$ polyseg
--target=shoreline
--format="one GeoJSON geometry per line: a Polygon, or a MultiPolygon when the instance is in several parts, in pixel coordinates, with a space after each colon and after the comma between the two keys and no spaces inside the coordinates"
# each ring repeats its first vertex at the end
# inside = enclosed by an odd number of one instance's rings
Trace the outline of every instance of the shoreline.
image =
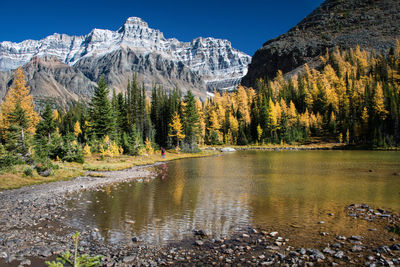
{"type": "MultiPolygon", "coordinates": [[[[219,153],[215,151],[203,151],[198,153],[177,153],[169,152],[167,158],[162,158],[157,154],[137,156],[121,156],[100,160],[99,155],[87,157],[85,163],[81,164],[70,162],[54,162],[54,164],[59,164],[60,168],[56,170],[52,176],[47,177],[43,177],[35,173],[35,175],[31,177],[25,176],[23,172],[24,167],[29,167],[29,165],[19,165],[15,166],[16,170],[12,170],[0,173],[0,192],[18,189],[23,187],[65,181],[70,181],[86,175],[91,172],[122,171],[136,167],[145,166],[186,158],[191,158],[213,156],[219,153]],[[19,181],[14,184],[8,184],[13,178],[19,181]]],[[[101,174],[96,177],[103,177],[101,174]]]]}
{"type": "MultiPolygon", "coordinates": [[[[166,162],[180,159],[213,156],[223,153],[224,148],[232,148],[236,151],[301,151],[324,150],[328,150],[359,151],[363,150],[368,151],[388,151],[399,152],[400,148],[380,148],[358,147],[335,143],[318,143],[306,145],[257,145],[235,146],[223,145],[225,146],[213,146],[203,147],[199,153],[182,153],[168,152],[169,158],[163,159],[154,154],[153,155],[133,156],[119,156],[112,158],[108,158],[102,161],[99,160],[99,156],[92,156],[83,164],[62,162],[54,164],[60,164],[60,169],[57,169],[55,174],[49,177],[42,177],[36,174],[32,177],[27,177],[23,175],[23,167],[21,164],[16,170],[12,170],[8,172],[0,172],[0,192],[7,190],[17,189],[26,186],[30,186],[39,184],[73,180],[81,176],[87,176],[88,172],[95,172],[118,171],[129,169],[135,167],[156,164],[160,162],[166,162]],[[23,179],[23,181],[10,185],[6,181],[12,179],[23,179]]],[[[103,177],[101,175],[93,177],[103,177]]],[[[27,164],[25,167],[29,167],[27,164]]]]}
{"type": "MultiPolygon", "coordinates": [[[[367,205],[352,205],[345,207],[347,216],[353,218],[355,223],[368,217],[368,223],[373,231],[366,231],[361,238],[349,236],[343,238],[335,233],[320,233],[317,226],[312,235],[316,243],[310,248],[297,243],[291,239],[298,229],[285,229],[281,224],[267,230],[250,225],[245,229],[237,230],[227,237],[220,239],[207,235],[199,229],[190,237],[159,247],[139,242],[132,242],[116,244],[102,240],[99,236],[98,229],[91,226],[81,233],[81,242],[80,251],[92,255],[104,254],[103,265],[108,266],[155,265],[224,265],[241,265],[319,264],[363,264],[367,262],[385,265],[400,264],[400,240],[400,236],[387,231],[386,227],[392,223],[400,224],[399,214],[371,208],[367,205]]],[[[0,191],[0,202],[5,204],[0,208],[0,265],[13,266],[30,262],[32,266],[43,266],[44,260],[54,260],[56,255],[67,250],[73,250],[71,235],[77,230],[65,224],[65,219],[73,213],[66,204],[71,200],[79,199],[81,191],[103,190],[102,187],[132,181],[145,182],[155,178],[157,174],[149,169],[164,162],[157,162],[149,165],[135,166],[131,168],[117,171],[87,171],[85,176],[66,181],[61,181],[23,187],[19,189],[0,191]]]]}

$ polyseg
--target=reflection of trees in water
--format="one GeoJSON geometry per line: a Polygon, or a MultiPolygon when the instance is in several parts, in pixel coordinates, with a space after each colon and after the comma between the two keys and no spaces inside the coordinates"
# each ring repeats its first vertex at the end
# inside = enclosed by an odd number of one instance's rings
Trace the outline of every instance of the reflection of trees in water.
{"type": "MultiPolygon", "coordinates": [[[[334,151],[324,152],[247,152],[218,157],[174,161],[160,166],[160,176],[148,183],[133,182],[107,188],[103,191],[90,193],[91,204],[86,204],[89,218],[101,232],[104,237],[111,237],[107,229],[113,229],[111,238],[128,238],[134,235],[138,235],[150,242],[158,243],[164,240],[179,239],[193,229],[201,229],[219,235],[227,235],[232,228],[239,226],[246,226],[253,223],[257,225],[287,225],[293,223],[314,226],[320,216],[330,212],[338,213],[337,208],[344,214],[343,207],[353,202],[360,203],[364,202],[385,208],[385,203],[396,203],[400,187],[397,176],[391,175],[394,171],[399,172],[395,162],[381,168],[377,165],[372,173],[367,172],[371,167],[371,162],[379,162],[372,156],[362,160],[356,158],[354,152],[347,153],[334,151]],[[126,223],[127,220],[133,220],[134,224],[126,223]]],[[[346,227],[345,222],[338,220],[335,227],[339,230],[346,227]]]]}
{"type": "MultiPolygon", "coordinates": [[[[129,183],[107,188],[103,191],[93,192],[90,197],[91,201],[87,208],[90,214],[95,214],[94,221],[104,237],[109,238],[109,234],[105,229],[115,229],[124,233],[128,236],[141,234],[146,235],[145,239],[158,239],[169,234],[159,232],[162,225],[166,224],[173,228],[174,224],[166,221],[178,219],[186,218],[187,214],[192,214],[196,203],[198,189],[193,179],[187,178],[191,175],[197,176],[196,172],[187,173],[188,169],[181,165],[181,161],[177,161],[169,168],[165,165],[161,165],[161,169],[160,176],[148,183],[138,182],[129,183]]],[[[195,170],[198,167],[193,166],[195,170]]]]}
{"type": "Polygon", "coordinates": [[[226,236],[233,228],[248,225],[249,218],[248,213],[248,193],[250,182],[247,178],[248,173],[246,159],[238,159],[235,157],[228,159],[224,157],[215,157],[217,158],[206,159],[202,160],[201,178],[198,179],[200,191],[194,218],[193,219],[192,228],[201,229],[218,236],[226,236]],[[237,177],[243,177],[238,180],[237,177]]]}
{"type": "Polygon", "coordinates": [[[286,225],[294,224],[304,227],[314,227],[321,218],[328,217],[332,223],[331,228],[338,232],[348,232],[355,229],[349,229],[348,218],[346,218],[344,208],[351,203],[367,203],[379,207],[388,203],[394,203],[392,183],[393,179],[389,174],[395,167],[392,163],[381,169],[374,167],[376,172],[372,174],[366,171],[381,160],[374,155],[360,154],[354,151],[347,152],[337,151],[307,151],[305,152],[278,152],[260,153],[257,160],[249,162],[253,170],[262,170],[263,166],[267,166],[267,170],[255,174],[255,184],[250,200],[251,212],[255,225],[286,225]],[[330,211],[339,216],[331,217],[326,216],[330,211]]]}

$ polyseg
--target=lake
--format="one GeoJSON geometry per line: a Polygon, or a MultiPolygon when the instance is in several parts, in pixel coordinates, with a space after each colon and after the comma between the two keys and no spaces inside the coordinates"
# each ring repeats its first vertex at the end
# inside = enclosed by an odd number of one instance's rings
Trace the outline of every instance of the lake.
{"type": "Polygon", "coordinates": [[[224,237],[238,230],[252,226],[260,227],[267,230],[284,232],[297,244],[306,245],[313,241],[320,231],[324,231],[342,235],[356,234],[367,230],[368,225],[361,221],[355,224],[351,222],[352,218],[346,216],[346,207],[353,203],[365,203],[377,208],[389,209],[396,212],[400,212],[400,152],[376,151],[242,151],[211,157],[178,160],[156,166],[157,175],[155,179],[126,183],[108,187],[101,191],[84,192],[79,195],[79,200],[71,200],[68,205],[74,209],[72,219],[68,219],[67,224],[82,230],[97,227],[99,236],[110,242],[130,241],[133,236],[150,244],[165,244],[171,241],[182,240],[185,236],[192,235],[192,229],[202,229],[207,233],[217,237],[224,237]]]}

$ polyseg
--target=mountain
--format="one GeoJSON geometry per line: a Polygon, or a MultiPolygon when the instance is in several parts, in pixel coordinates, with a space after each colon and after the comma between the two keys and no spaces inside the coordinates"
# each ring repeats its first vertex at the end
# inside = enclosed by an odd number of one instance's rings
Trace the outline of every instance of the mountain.
{"type": "Polygon", "coordinates": [[[191,42],[181,42],[174,38],[166,39],[159,30],[150,28],[142,19],[135,17],[129,17],[122,27],[116,31],[95,29],[85,36],[72,36],[56,33],[41,40],[27,40],[20,43],[0,42],[0,96],[4,96],[6,87],[11,83],[10,71],[20,66],[29,71],[28,82],[35,98],[53,99],[57,102],[62,101],[63,105],[80,98],[89,98],[92,92],[94,84],[98,79],[100,75],[104,74],[111,88],[115,88],[117,92],[126,88],[128,80],[132,78],[133,73],[137,73],[139,80],[144,82],[149,89],[154,82],[171,88],[177,86],[184,91],[190,89],[200,96],[205,96],[206,90],[211,91],[215,88],[219,90],[228,90],[233,89],[247,72],[247,67],[250,62],[251,57],[233,48],[228,40],[198,37],[191,42]]]}
{"type": "Polygon", "coordinates": [[[297,72],[299,67],[306,63],[314,67],[318,67],[318,60],[319,56],[335,46],[342,48],[349,48],[358,45],[364,49],[373,49],[377,51],[387,50],[395,44],[395,40],[400,38],[400,1],[396,0],[327,0],[308,16],[286,33],[274,39],[268,41],[254,54],[246,76],[242,79],[241,84],[248,86],[254,86],[257,79],[262,78],[273,78],[279,69],[284,73],[297,72]]]}

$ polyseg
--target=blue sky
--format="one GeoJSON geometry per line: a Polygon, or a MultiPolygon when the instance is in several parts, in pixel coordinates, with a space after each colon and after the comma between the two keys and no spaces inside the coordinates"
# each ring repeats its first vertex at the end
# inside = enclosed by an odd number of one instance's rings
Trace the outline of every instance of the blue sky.
{"type": "Polygon", "coordinates": [[[88,33],[94,28],[116,30],[123,24],[127,17],[134,16],[141,17],[153,28],[160,29],[166,38],[174,37],[181,41],[190,41],[198,36],[230,39],[233,47],[252,55],[264,42],[285,32],[295,25],[324,1],[320,0],[289,0],[285,1],[259,0],[208,0],[196,1],[166,0],[162,1],[156,0],[146,1],[124,0],[20,0],[18,1],[1,1],[0,10],[0,41],[9,41],[18,42],[28,39],[41,39],[56,32],[72,35],[83,35],[88,33]]]}

